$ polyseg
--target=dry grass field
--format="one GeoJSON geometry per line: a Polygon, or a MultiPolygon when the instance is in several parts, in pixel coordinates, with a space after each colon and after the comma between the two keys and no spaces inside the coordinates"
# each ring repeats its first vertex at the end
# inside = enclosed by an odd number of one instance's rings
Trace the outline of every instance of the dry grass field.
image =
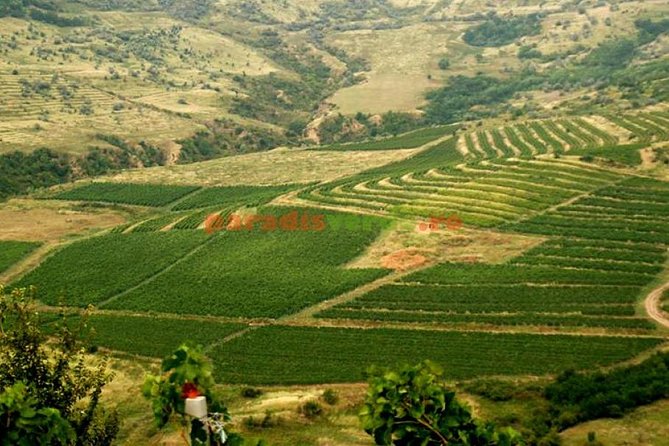
{"type": "Polygon", "coordinates": [[[276,149],[269,152],[242,155],[189,165],[181,165],[129,171],[103,178],[103,181],[164,184],[229,185],[248,184],[267,185],[291,183],[306,183],[326,181],[345,176],[405,158],[413,154],[416,150],[402,150],[355,152],[335,152],[288,149],[276,149]]]}

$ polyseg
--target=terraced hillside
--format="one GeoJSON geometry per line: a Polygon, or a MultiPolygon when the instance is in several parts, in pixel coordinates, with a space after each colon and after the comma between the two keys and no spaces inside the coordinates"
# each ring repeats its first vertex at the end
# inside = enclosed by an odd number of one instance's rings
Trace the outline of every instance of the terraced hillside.
{"type": "MultiPolygon", "coordinates": [[[[599,150],[609,144],[621,150],[639,151],[634,145],[618,146],[623,129],[613,133],[603,120],[574,118],[550,122],[538,121],[484,132],[502,141],[508,130],[534,129],[531,135],[545,143],[546,153],[518,156],[515,150],[473,158],[463,153],[451,129],[429,129],[397,138],[421,140],[422,145],[405,158],[349,176],[316,184],[261,186],[199,186],[94,182],[43,196],[52,200],[146,209],[133,220],[104,234],[65,245],[14,284],[38,286],[44,304],[79,309],[91,304],[99,307],[92,320],[99,346],[145,356],[161,356],[170,345],[191,338],[206,345],[218,363],[219,376],[230,382],[261,383],[314,383],[359,380],[367,364],[411,362],[428,357],[447,365],[447,374],[455,379],[491,374],[551,374],[570,367],[587,368],[614,364],[666,343],[666,336],[640,309],[639,301],[665,277],[669,242],[669,183],[639,175],[637,170],[615,164],[584,162],[569,152],[599,150]],[[205,323],[207,328],[193,333],[173,329],[190,321],[205,323]],[[146,328],[166,335],[160,343],[145,342],[146,328]],[[408,268],[394,263],[407,256],[413,261],[408,268]],[[364,346],[371,342],[380,347],[374,356],[364,346]],[[540,130],[553,136],[554,151],[540,130]],[[459,222],[454,227],[444,223],[449,216],[459,222]],[[437,224],[420,229],[434,217],[437,224]],[[575,140],[568,150],[567,135],[575,140]]],[[[343,146],[310,153],[339,152],[350,148],[343,146]]],[[[373,144],[357,150],[374,151],[373,144]]],[[[387,150],[393,139],[379,147],[387,150]]]]}

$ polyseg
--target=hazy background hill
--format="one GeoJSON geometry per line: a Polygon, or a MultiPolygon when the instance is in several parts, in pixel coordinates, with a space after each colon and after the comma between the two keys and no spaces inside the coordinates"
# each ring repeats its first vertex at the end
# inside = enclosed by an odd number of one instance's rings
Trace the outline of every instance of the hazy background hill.
{"type": "MultiPolygon", "coordinates": [[[[514,1],[442,0],[406,1],[374,0],[343,1],[171,0],[9,0],[0,9],[0,153],[46,148],[56,151],[27,156],[12,154],[11,165],[38,165],[40,170],[59,171],[70,165],[68,173],[54,176],[69,179],[123,168],[191,162],[229,154],[261,151],[280,146],[346,141],[405,131],[422,126],[497,117],[503,120],[613,111],[652,105],[667,97],[667,20],[659,21],[669,10],[667,1],[514,1]],[[65,160],[57,152],[70,154],[65,160]]],[[[25,189],[24,179],[4,187],[11,192],[25,189]]]]}

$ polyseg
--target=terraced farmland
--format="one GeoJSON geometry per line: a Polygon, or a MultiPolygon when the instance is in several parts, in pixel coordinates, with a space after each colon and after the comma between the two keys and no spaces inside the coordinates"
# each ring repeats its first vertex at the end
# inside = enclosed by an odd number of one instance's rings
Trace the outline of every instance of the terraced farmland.
{"type": "Polygon", "coordinates": [[[614,146],[619,143],[618,137],[609,133],[603,129],[583,118],[535,121],[506,126],[502,128],[482,130],[466,135],[464,144],[460,143],[460,150],[471,158],[490,158],[507,157],[530,158],[551,153],[562,153],[580,149],[614,146]]]}
{"type": "MultiPolygon", "coordinates": [[[[639,310],[639,302],[666,269],[669,240],[669,183],[569,157],[536,156],[550,153],[583,155],[625,150],[638,154],[643,144],[620,146],[621,130],[610,135],[595,119],[572,118],[552,121],[536,121],[472,133],[440,141],[410,157],[335,181],[306,185],[203,187],[96,183],[58,194],[55,198],[153,207],[151,216],[117,228],[114,233],[74,243],[60,250],[16,284],[37,284],[44,304],[80,307],[95,303],[104,311],[93,318],[101,347],[148,356],[159,356],[181,340],[188,324],[201,324],[190,337],[207,346],[217,362],[220,378],[232,383],[283,384],[357,381],[368,364],[411,362],[429,358],[445,365],[448,376],[459,379],[491,374],[551,374],[570,367],[587,368],[612,364],[632,357],[664,342],[654,323],[639,310]],[[415,267],[416,271],[391,270],[383,263],[366,263],[364,270],[351,266],[368,254],[367,248],[399,230],[392,221],[411,221],[456,214],[466,227],[457,237],[529,238],[526,247],[495,257],[497,263],[442,263],[415,267]],[[223,231],[208,235],[201,226],[212,213],[226,218],[243,207],[258,207],[253,224],[223,227],[223,231]],[[288,231],[262,222],[269,216],[278,219],[292,215],[288,231]],[[161,343],[145,341],[150,331],[166,333],[161,343]],[[281,208],[265,205],[282,194],[281,208]],[[361,224],[351,225],[351,210],[359,215],[361,224]],[[118,329],[130,334],[121,340],[113,335],[118,329]],[[121,278],[104,273],[117,270],[121,278]],[[377,346],[371,354],[367,345],[377,346]]],[[[391,244],[387,255],[405,252],[391,244]]],[[[494,240],[485,247],[495,251],[494,240]]]]}
{"type": "Polygon", "coordinates": [[[26,275],[15,285],[20,287],[33,285],[38,288],[38,297],[45,303],[50,305],[85,306],[99,303],[140,283],[166,268],[206,241],[207,235],[203,232],[183,234],[178,232],[160,233],[115,234],[93,238],[69,245],[50,257],[35,270],[26,275]]]}
{"type": "MultiPolygon", "coordinates": [[[[299,211],[295,230],[253,231],[242,229],[219,232],[210,237],[203,231],[176,230],[165,232],[136,231],[130,234],[114,234],[97,237],[67,246],[21,280],[17,285],[36,285],[44,302],[53,305],[85,306],[96,303],[103,308],[232,317],[273,318],[294,312],[325,299],[333,297],[384,275],[389,271],[379,269],[345,269],[344,265],[361,253],[364,248],[376,238],[384,226],[383,220],[377,219],[379,224],[346,231],[344,243],[340,231],[326,231],[318,225],[302,230],[306,211],[299,211]]],[[[263,212],[276,216],[280,222],[298,211],[267,208],[263,212]]],[[[307,216],[310,223],[335,215],[331,213],[315,214],[307,216]]],[[[150,220],[146,225],[155,230],[167,222],[159,219],[159,225],[150,220]]]]}
{"type": "MultiPolygon", "coordinates": [[[[574,164],[534,160],[536,161],[495,161],[457,166],[436,166],[428,170],[383,177],[358,177],[350,180],[315,187],[301,194],[301,198],[331,206],[352,207],[410,216],[428,216],[457,214],[466,224],[484,227],[490,227],[525,218],[579,195],[584,194],[620,180],[621,176],[602,170],[574,164]]],[[[454,150],[452,141],[449,150],[454,150]]]]}
{"type": "Polygon", "coordinates": [[[94,144],[98,133],[113,134],[125,138],[133,138],[141,134],[141,139],[158,142],[167,137],[183,137],[192,132],[193,124],[190,120],[134,103],[114,94],[92,86],[87,79],[69,77],[61,74],[41,74],[37,72],[28,72],[16,74],[0,73],[0,151],[46,147],[61,149],[70,152],[85,152],[94,144]]]}
{"type": "Polygon", "coordinates": [[[103,307],[118,310],[153,311],[167,313],[183,313],[186,301],[188,314],[257,318],[275,318],[298,311],[305,307],[338,295],[385,275],[388,271],[380,269],[347,269],[342,266],[354,258],[379,235],[380,227],[347,231],[344,241],[338,231],[313,230],[286,232],[280,230],[271,232],[238,230],[222,232],[187,262],[181,263],[169,272],[103,307]]]}
{"type": "Polygon", "coordinates": [[[614,185],[603,185],[595,191],[560,206],[546,209],[519,222],[502,225],[505,229],[554,237],[537,247],[500,265],[468,264],[443,264],[412,274],[399,283],[382,287],[355,300],[321,312],[318,317],[337,319],[496,326],[523,325],[649,330],[655,327],[647,319],[636,315],[635,306],[644,288],[651,284],[664,269],[667,259],[669,205],[669,183],[649,179],[620,177],[614,185]]]}

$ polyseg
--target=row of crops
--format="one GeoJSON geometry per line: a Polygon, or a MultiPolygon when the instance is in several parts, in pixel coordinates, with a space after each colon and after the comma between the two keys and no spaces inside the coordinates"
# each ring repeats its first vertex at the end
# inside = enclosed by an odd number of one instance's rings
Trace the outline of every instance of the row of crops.
{"type": "Polygon", "coordinates": [[[637,140],[638,144],[620,146],[618,137],[594,121],[583,118],[531,121],[488,130],[483,129],[472,132],[465,135],[460,150],[472,158],[531,158],[535,156],[549,153],[600,156],[622,161],[631,165],[639,164],[638,150],[654,139],[662,141],[669,139],[669,115],[665,112],[648,112],[636,114],[607,115],[606,119],[613,125],[630,134],[631,139],[637,140]]]}
{"type": "Polygon", "coordinates": [[[469,157],[477,158],[531,158],[537,155],[552,153],[562,153],[572,150],[601,147],[617,146],[618,138],[583,118],[573,118],[557,120],[531,121],[489,130],[480,130],[464,135],[464,146],[469,157]]]}
{"type": "Polygon", "coordinates": [[[527,265],[525,260],[515,259],[509,264],[496,265],[474,264],[443,264],[412,274],[399,283],[384,286],[357,299],[322,312],[318,316],[324,318],[445,324],[450,325],[469,324],[495,326],[521,325],[579,327],[599,327],[613,329],[652,329],[653,325],[644,318],[635,317],[635,303],[642,289],[654,279],[654,275],[613,270],[581,269],[570,265],[527,265]]]}
{"type": "Polygon", "coordinates": [[[438,139],[453,134],[456,130],[458,126],[438,126],[417,130],[390,138],[384,138],[361,142],[336,144],[315,147],[316,150],[341,151],[365,151],[384,150],[411,149],[420,147],[438,139]]]}
{"type": "Polygon", "coordinates": [[[550,374],[567,369],[587,369],[609,365],[628,359],[661,343],[662,339],[648,338],[598,336],[594,337],[518,334],[494,334],[482,332],[450,332],[390,329],[355,329],[271,326],[257,329],[216,347],[212,352],[219,378],[225,382],[257,384],[301,384],[362,381],[367,366],[376,365],[395,366],[406,363],[416,363],[428,358],[443,366],[446,376],[455,379],[464,379],[490,375],[550,374]]]}
{"type": "Polygon", "coordinates": [[[91,183],[58,193],[48,198],[62,200],[83,201],[156,207],[163,207],[174,203],[171,210],[180,211],[204,208],[214,206],[258,206],[266,203],[279,196],[301,187],[300,185],[260,186],[236,186],[201,188],[196,186],[185,186],[142,184],[110,183],[91,183]]]}
{"type": "Polygon", "coordinates": [[[59,200],[84,201],[157,207],[165,206],[198,190],[200,187],[192,186],[160,185],[142,184],[107,183],[93,183],[55,194],[51,198],[59,200]]]}
{"type": "Polygon", "coordinates": [[[490,227],[525,218],[578,195],[586,193],[620,180],[621,176],[610,172],[586,166],[562,162],[534,160],[500,160],[493,162],[484,162],[455,167],[450,166],[385,177],[381,176],[358,177],[311,188],[300,193],[301,198],[331,206],[352,207],[404,215],[429,216],[457,214],[467,225],[490,227]]]}
{"type": "Polygon", "coordinates": [[[620,127],[625,129],[631,133],[635,139],[646,143],[655,140],[663,141],[669,139],[669,113],[665,112],[643,112],[645,113],[629,114],[607,115],[606,118],[620,127]]]}
{"type": "Polygon", "coordinates": [[[562,335],[496,334],[481,332],[433,331],[394,329],[357,329],[278,326],[250,327],[244,324],[192,319],[188,317],[96,315],[87,320],[93,332],[90,342],[102,348],[155,358],[165,357],[177,345],[187,340],[211,348],[219,380],[230,383],[259,384],[302,384],[361,381],[368,366],[382,364],[390,366],[417,362],[429,358],[443,366],[447,378],[464,379],[488,375],[551,374],[570,368],[585,369],[610,365],[630,358],[661,343],[662,339],[650,337],[643,338],[604,336],[590,337],[562,335]],[[227,342],[222,342],[228,335],[245,332],[227,342]]]}

